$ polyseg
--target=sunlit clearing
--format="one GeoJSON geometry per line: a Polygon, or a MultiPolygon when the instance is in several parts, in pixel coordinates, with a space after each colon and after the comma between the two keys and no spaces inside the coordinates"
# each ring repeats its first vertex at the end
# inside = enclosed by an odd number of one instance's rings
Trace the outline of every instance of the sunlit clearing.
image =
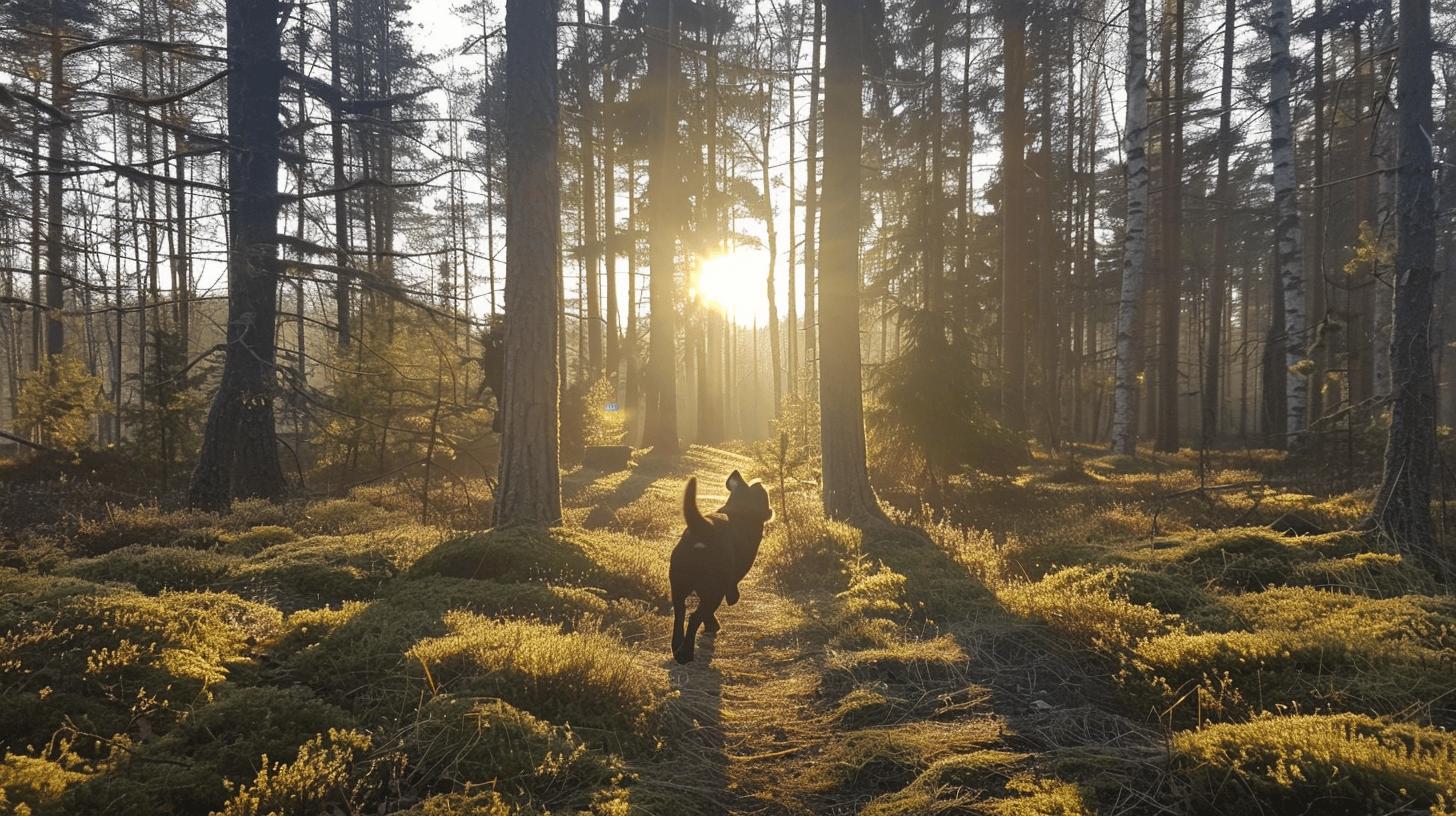
{"type": "Polygon", "coordinates": [[[768,308],[766,287],[768,254],[760,249],[740,249],[730,253],[701,260],[693,290],[694,297],[700,302],[728,316],[741,325],[766,324],[768,319],[768,308]]]}

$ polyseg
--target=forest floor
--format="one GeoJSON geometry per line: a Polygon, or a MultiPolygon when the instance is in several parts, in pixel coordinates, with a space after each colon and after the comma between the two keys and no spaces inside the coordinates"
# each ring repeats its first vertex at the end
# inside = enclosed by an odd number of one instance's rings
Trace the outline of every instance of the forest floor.
{"type": "Polygon", "coordinates": [[[1456,813],[1456,634],[1456,600],[1419,570],[1348,531],[1369,495],[1303,483],[1276,453],[1106,457],[1089,450],[1043,457],[1014,476],[951,479],[934,514],[892,494],[892,523],[862,531],[823,520],[812,484],[780,478],[747,452],[694,446],[680,457],[643,457],[624,473],[569,472],[563,481],[566,521],[553,531],[473,531],[468,501],[436,497],[438,521],[421,524],[419,500],[405,483],[357,488],[342,498],[273,505],[248,502],[221,516],[81,500],[74,483],[13,484],[0,506],[0,777],[0,814],[462,814],[557,813],[719,814],[1456,813]],[[719,612],[724,629],[682,667],[670,658],[667,558],[681,531],[682,484],[696,474],[704,510],[717,506],[732,469],[771,484],[777,514],[739,604],[719,612]]]}

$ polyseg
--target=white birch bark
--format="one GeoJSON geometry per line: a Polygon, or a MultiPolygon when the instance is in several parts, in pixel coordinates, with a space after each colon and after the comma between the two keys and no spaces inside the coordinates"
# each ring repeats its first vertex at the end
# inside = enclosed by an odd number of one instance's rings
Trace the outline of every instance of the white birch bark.
{"type": "Polygon", "coordinates": [[[1286,446],[1294,446],[1305,429],[1308,386],[1308,378],[1300,373],[1305,356],[1306,314],[1302,249],[1302,231],[1298,208],[1295,157],[1290,104],[1292,64],[1289,47],[1291,0],[1271,0],[1269,35],[1271,51],[1271,95],[1269,107],[1271,144],[1278,244],[1278,267],[1284,295],[1286,363],[1289,369],[1286,379],[1286,446]]]}
{"type": "Polygon", "coordinates": [[[1139,310],[1145,279],[1149,177],[1146,157],[1148,118],[1146,0],[1129,0],[1128,66],[1126,81],[1127,100],[1125,145],[1126,161],[1127,207],[1122,281],[1117,326],[1112,445],[1114,453],[1133,455],[1136,447],[1139,352],[1137,340],[1139,310]]]}

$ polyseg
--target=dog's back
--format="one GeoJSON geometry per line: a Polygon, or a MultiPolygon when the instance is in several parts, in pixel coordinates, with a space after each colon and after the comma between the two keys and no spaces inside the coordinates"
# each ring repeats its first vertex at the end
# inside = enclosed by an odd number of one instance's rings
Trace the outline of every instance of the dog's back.
{"type": "Polygon", "coordinates": [[[680,592],[685,596],[695,591],[701,596],[703,592],[719,590],[727,592],[726,581],[736,582],[737,553],[730,536],[730,519],[720,511],[704,516],[696,505],[697,481],[694,476],[688,480],[683,497],[683,511],[686,529],[672,552],[669,577],[676,597],[680,592]]]}

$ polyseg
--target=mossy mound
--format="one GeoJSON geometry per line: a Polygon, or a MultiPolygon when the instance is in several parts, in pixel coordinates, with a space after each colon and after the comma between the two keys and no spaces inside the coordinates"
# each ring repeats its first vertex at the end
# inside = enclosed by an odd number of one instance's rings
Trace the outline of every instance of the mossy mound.
{"type": "Polygon", "coordinates": [[[231,586],[241,594],[267,600],[287,611],[373,597],[387,581],[402,573],[440,540],[440,532],[432,528],[405,525],[385,531],[341,536],[315,536],[303,540],[281,543],[265,549],[238,565],[230,575],[231,586]]]}
{"type": "Polygon", "coordinates": [[[237,558],[216,552],[185,547],[130,545],[96,557],[75,560],[56,570],[56,574],[84,579],[92,582],[129,584],[145,594],[156,594],[165,590],[205,590],[220,586],[238,563],[237,558]]]}
{"type": "Polygon", "coordinates": [[[559,528],[548,531],[529,527],[517,527],[453,539],[434,547],[413,565],[410,575],[599,588],[613,598],[637,599],[665,609],[667,600],[665,559],[645,551],[643,543],[626,535],[559,528]]]}
{"type": "Polygon", "coordinates": [[[263,756],[282,763],[295,760],[299,747],[317,733],[354,726],[352,718],[342,710],[319,700],[305,689],[256,687],[231,690],[185,716],[171,732],[129,750],[114,752],[97,774],[68,791],[63,801],[70,812],[144,816],[160,813],[207,813],[220,808],[230,795],[227,783],[242,784],[253,780],[263,756]]]}
{"type": "Polygon", "coordinates": [[[382,705],[400,708],[412,705],[408,691],[414,687],[406,675],[406,653],[419,639],[444,635],[448,630],[443,618],[450,610],[463,610],[484,615],[532,618],[570,629],[581,623],[611,618],[613,608],[598,595],[586,590],[533,584],[512,584],[464,579],[418,578],[396,581],[385,596],[371,602],[346,604],[338,609],[303,610],[289,615],[285,633],[274,647],[271,656],[285,676],[298,678],[351,708],[371,708],[382,705]]]}
{"type": "Polygon", "coordinates": [[[153,596],[72,579],[41,578],[0,571],[0,682],[8,691],[0,700],[0,747],[22,753],[43,744],[67,721],[83,732],[105,738],[137,728],[144,719],[149,730],[165,731],[180,713],[210,694],[239,665],[246,664],[253,646],[277,635],[283,618],[275,609],[224,593],[165,593],[153,596]]]}
{"type": "Polygon", "coordinates": [[[176,544],[203,547],[210,546],[217,542],[216,515],[192,511],[163,511],[155,506],[145,505],[128,508],[110,507],[105,517],[82,520],[71,538],[72,546],[78,554],[88,556],[99,555],[130,546],[164,546],[176,544]]]}
{"type": "Polygon", "coordinates": [[[477,700],[440,695],[426,702],[404,740],[404,748],[410,756],[410,777],[445,794],[487,784],[516,808],[574,812],[585,808],[600,790],[616,785],[624,774],[620,760],[590,748],[570,729],[550,724],[500,700],[477,700]]]}
{"type": "Polygon", "coordinates": [[[1299,569],[1322,559],[1350,557],[1366,549],[1366,543],[1359,533],[1347,532],[1305,536],[1285,536],[1264,527],[1246,527],[1207,532],[1190,533],[1156,542],[1151,548],[1132,551],[1122,557],[1128,563],[1166,570],[1200,584],[1213,584],[1232,590],[1254,590],[1297,582],[1299,569]]]}
{"type": "Polygon", "coordinates": [[[419,641],[407,653],[415,680],[434,692],[473,696],[498,697],[552,722],[625,734],[649,735],[668,690],[662,673],[646,666],[614,636],[590,630],[563,633],[558,627],[529,621],[496,620],[458,611],[445,615],[446,635],[419,641]]]}
{"type": "Polygon", "coordinates": [[[1246,723],[1216,725],[1175,735],[1173,745],[1176,766],[1188,782],[1191,806],[1199,813],[1342,814],[1445,812],[1456,802],[1456,735],[1412,724],[1390,723],[1351,714],[1265,717],[1246,723]]]}

